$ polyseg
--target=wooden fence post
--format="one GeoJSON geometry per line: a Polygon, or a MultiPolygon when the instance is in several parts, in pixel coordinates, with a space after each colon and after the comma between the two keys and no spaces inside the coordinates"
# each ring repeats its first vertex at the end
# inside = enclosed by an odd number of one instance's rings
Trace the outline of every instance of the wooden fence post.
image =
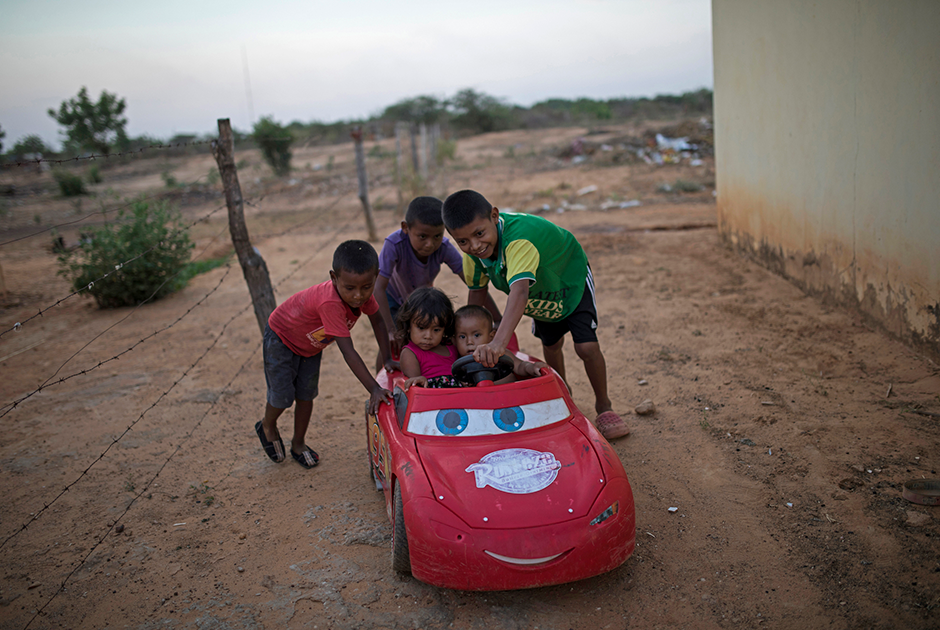
{"type": "Polygon", "coordinates": [[[419,165],[417,139],[417,129],[416,124],[412,122],[409,126],[409,129],[411,142],[412,162],[413,172],[416,176],[419,172],[419,165]]]}
{"type": "Polygon", "coordinates": [[[428,157],[428,134],[427,125],[423,121],[420,125],[420,148],[421,176],[423,181],[427,184],[429,172],[428,157]]]}
{"type": "Polygon", "coordinates": [[[395,180],[397,191],[398,213],[404,213],[403,186],[403,167],[402,144],[401,140],[403,132],[401,123],[395,123],[395,149],[396,153],[395,160],[395,180]]]}
{"type": "Polygon", "coordinates": [[[265,261],[258,251],[252,247],[245,222],[243,201],[234,160],[234,143],[229,119],[218,119],[219,138],[212,143],[213,154],[217,163],[224,189],[228,212],[230,233],[252,300],[257,321],[262,334],[270,314],[277,306],[265,261]]]}
{"type": "Polygon", "coordinates": [[[355,126],[351,132],[351,136],[354,140],[355,156],[358,177],[359,191],[359,197],[364,209],[369,240],[374,242],[378,240],[368,196],[368,183],[365,162],[364,152],[362,144],[362,132],[361,127],[355,126]]]}

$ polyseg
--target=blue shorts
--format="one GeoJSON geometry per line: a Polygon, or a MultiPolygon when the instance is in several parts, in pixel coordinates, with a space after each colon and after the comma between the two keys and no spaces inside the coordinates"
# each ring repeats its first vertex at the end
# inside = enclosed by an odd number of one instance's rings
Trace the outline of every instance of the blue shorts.
{"type": "Polygon", "coordinates": [[[386,295],[393,326],[393,330],[388,332],[394,332],[396,325],[398,312],[399,312],[401,304],[394,298],[390,292],[386,290],[386,295]]]}
{"type": "Polygon", "coordinates": [[[295,353],[266,325],[263,337],[264,370],[267,387],[267,402],[273,407],[280,409],[288,409],[296,401],[313,401],[318,394],[319,372],[322,352],[310,357],[303,357],[295,353]]]}

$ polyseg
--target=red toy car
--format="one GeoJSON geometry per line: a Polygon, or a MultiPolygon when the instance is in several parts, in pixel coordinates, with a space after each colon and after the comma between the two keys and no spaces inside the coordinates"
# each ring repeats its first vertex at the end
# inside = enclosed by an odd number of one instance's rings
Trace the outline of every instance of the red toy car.
{"type": "Polygon", "coordinates": [[[598,575],[616,568],[632,554],[635,544],[635,510],[631,487],[617,454],[574,404],[563,382],[554,371],[544,367],[540,377],[494,386],[500,376],[465,358],[455,363],[455,376],[478,381],[477,385],[458,389],[427,389],[413,386],[406,394],[399,386],[405,379],[400,372],[378,373],[378,383],[395,391],[395,405],[382,405],[377,416],[367,415],[367,434],[370,465],[376,485],[383,490],[392,527],[392,567],[431,585],[463,590],[510,590],[560,584],[598,575]]]}

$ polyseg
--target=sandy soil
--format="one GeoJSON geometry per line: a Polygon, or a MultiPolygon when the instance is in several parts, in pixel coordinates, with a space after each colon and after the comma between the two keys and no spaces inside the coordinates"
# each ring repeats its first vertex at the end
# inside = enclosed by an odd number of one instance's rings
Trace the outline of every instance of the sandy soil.
{"type": "MultiPolygon", "coordinates": [[[[589,254],[597,281],[601,344],[607,358],[612,396],[633,432],[613,444],[634,486],[638,543],[634,557],[607,575],[568,585],[519,592],[469,593],[438,589],[392,572],[386,506],[366,473],[362,407],[366,394],[333,348],[327,352],[308,442],[323,456],[321,466],[309,472],[290,461],[277,466],[264,456],[251,427],[261,413],[265,394],[258,331],[238,264],[197,277],[181,292],[145,308],[98,311],[89,299],[74,297],[26,321],[70,292],[49,250],[50,234],[9,241],[96,212],[97,202],[87,199],[81,208],[42,191],[49,175],[3,171],[0,184],[15,181],[20,192],[0,215],[0,256],[8,291],[0,311],[0,333],[23,321],[19,330],[1,335],[2,395],[0,447],[0,628],[576,628],[933,628],[940,603],[940,512],[902,499],[903,481],[940,476],[940,427],[925,411],[940,412],[940,370],[935,363],[868,326],[856,315],[806,297],[789,283],[723,248],[715,228],[712,161],[696,166],[607,161],[602,151],[577,166],[554,157],[585,129],[493,134],[464,140],[438,188],[476,187],[502,208],[537,210],[575,233],[589,254]],[[662,193],[656,187],[679,179],[706,184],[700,193],[662,193]],[[656,414],[638,417],[631,410],[645,398],[655,401],[656,414]],[[601,210],[603,202],[634,199],[642,206],[601,210]],[[556,213],[563,200],[587,209],[556,213]]],[[[298,149],[293,177],[277,181],[250,151],[240,168],[253,240],[266,259],[279,300],[326,277],[333,248],[341,240],[366,235],[355,191],[351,146],[298,149]]],[[[98,192],[167,194],[158,173],[168,169],[182,183],[204,179],[213,164],[206,155],[143,160],[106,170],[98,192]]],[[[389,157],[369,160],[379,233],[388,234],[397,223],[389,157]]],[[[197,183],[170,193],[191,222],[221,207],[217,187],[197,183]]],[[[223,210],[191,228],[198,254],[217,257],[228,250],[223,210]]],[[[573,352],[567,362],[577,404],[591,410],[590,388],[573,352]]],[[[354,341],[364,356],[375,356],[367,321],[354,329],[354,341]]],[[[614,128],[587,140],[612,143],[641,129],[614,128]]],[[[467,297],[454,276],[442,274],[440,285],[462,303],[467,297]]],[[[74,243],[80,225],[100,220],[100,213],[56,231],[74,243]]],[[[525,322],[518,330],[523,350],[540,354],[525,322]]]]}

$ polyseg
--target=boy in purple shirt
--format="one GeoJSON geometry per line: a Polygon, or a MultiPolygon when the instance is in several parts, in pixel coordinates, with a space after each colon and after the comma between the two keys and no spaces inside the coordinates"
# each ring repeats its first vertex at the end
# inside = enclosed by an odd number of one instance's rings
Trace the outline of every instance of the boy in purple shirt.
{"type": "MultiPolygon", "coordinates": [[[[400,350],[395,339],[395,322],[400,306],[415,289],[432,285],[444,263],[463,281],[462,253],[445,237],[442,215],[442,201],[436,197],[420,196],[410,202],[401,229],[392,233],[386,238],[379,257],[379,276],[375,284],[373,295],[378,303],[380,313],[386,325],[393,353],[397,355],[400,350]]],[[[492,298],[487,293],[485,305],[498,321],[501,314],[492,298]]],[[[378,362],[377,370],[383,366],[378,362]]]]}

